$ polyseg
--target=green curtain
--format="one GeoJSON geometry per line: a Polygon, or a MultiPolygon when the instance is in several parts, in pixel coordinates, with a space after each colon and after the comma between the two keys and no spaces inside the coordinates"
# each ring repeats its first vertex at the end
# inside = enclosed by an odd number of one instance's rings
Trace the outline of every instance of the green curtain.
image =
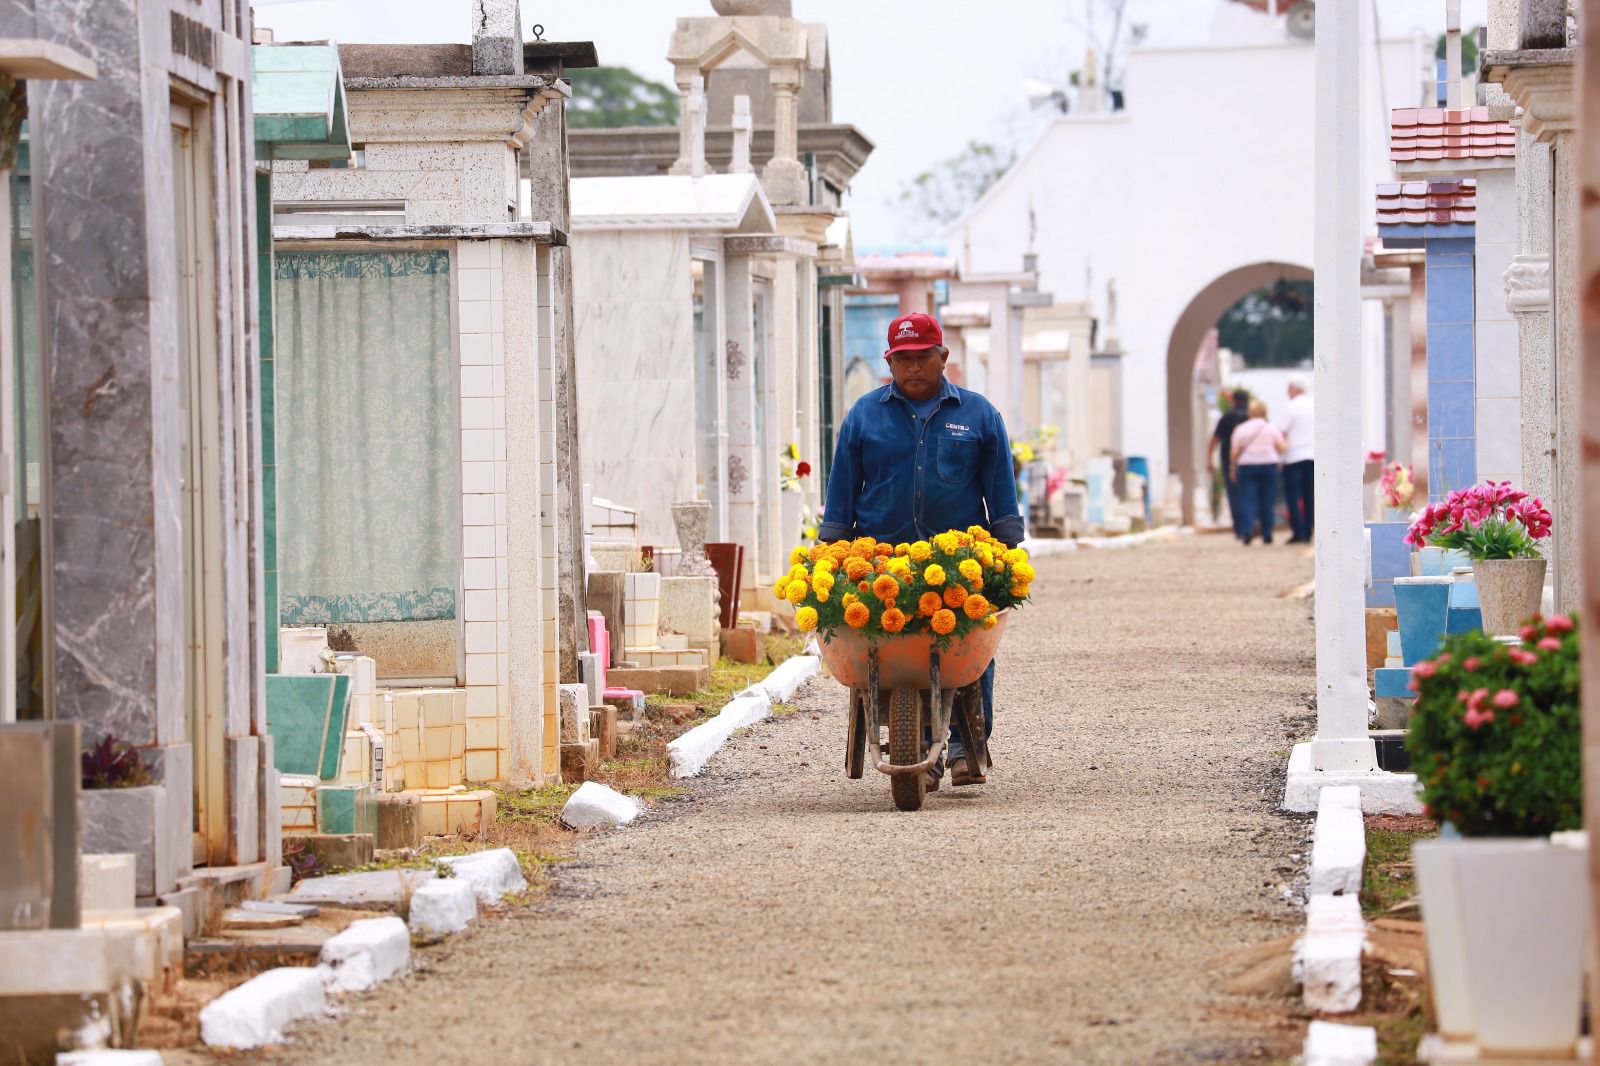
{"type": "Polygon", "coordinates": [[[276,261],[275,429],[278,469],[275,515],[282,623],[376,622],[451,619],[456,613],[458,538],[453,356],[448,252],[279,252],[276,261]]]}

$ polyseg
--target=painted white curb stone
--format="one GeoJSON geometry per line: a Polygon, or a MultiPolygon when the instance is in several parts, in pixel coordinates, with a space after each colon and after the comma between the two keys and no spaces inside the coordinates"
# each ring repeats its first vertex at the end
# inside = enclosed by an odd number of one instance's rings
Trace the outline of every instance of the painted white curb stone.
{"type": "Polygon", "coordinates": [[[1378,1050],[1376,1029],[1370,1027],[1349,1025],[1312,1020],[1303,1049],[1303,1066],[1369,1066],[1376,1061],[1378,1050]]]}
{"type": "Polygon", "coordinates": [[[637,800],[596,782],[589,781],[582,784],[572,795],[564,806],[561,817],[563,823],[574,830],[628,825],[638,817],[643,808],[637,800]]]}
{"type": "Polygon", "coordinates": [[[515,855],[508,847],[465,855],[440,858],[440,862],[452,868],[454,875],[472,886],[481,905],[492,906],[498,904],[506,894],[523,891],[527,885],[515,855]]]}
{"type": "Polygon", "coordinates": [[[1358,894],[1362,883],[1365,854],[1364,822],[1361,807],[1361,789],[1356,786],[1323,787],[1320,794],[1310,863],[1308,896],[1358,894]]]}
{"type": "Polygon", "coordinates": [[[337,993],[365,991],[406,970],[410,956],[410,935],[406,922],[395,915],[378,918],[358,920],[323,944],[319,965],[327,991],[337,993]]]}
{"type": "Polygon", "coordinates": [[[707,762],[738,729],[745,728],[771,715],[771,702],[765,692],[747,692],[729,702],[716,717],[684,733],[668,745],[672,776],[676,778],[691,777],[701,772],[707,762]]]}
{"type": "Polygon", "coordinates": [[[1311,813],[1317,811],[1320,793],[1325,787],[1356,786],[1361,790],[1363,810],[1369,814],[1417,815],[1421,813],[1420,785],[1414,773],[1406,772],[1321,770],[1315,765],[1314,740],[1295,744],[1290,756],[1283,810],[1298,813],[1311,813]]]}
{"type": "Polygon", "coordinates": [[[1303,987],[1303,999],[1307,1008],[1324,1013],[1341,1013],[1354,1010],[1361,1002],[1361,961],[1366,935],[1358,896],[1317,895],[1310,898],[1307,905],[1307,929],[1295,950],[1295,972],[1303,987]]]}
{"type": "Polygon", "coordinates": [[[327,1011],[322,977],[315,967],[284,967],[264,972],[209,1003],[200,1012],[201,1038],[206,1045],[237,1048],[252,1048],[282,1042],[284,1027],[299,1019],[321,1015],[327,1011]]]}
{"type": "Polygon", "coordinates": [[[821,664],[818,658],[805,654],[791,657],[780,664],[764,679],[746,692],[760,689],[772,702],[781,703],[790,700],[803,682],[820,674],[821,664]]]}
{"type": "Polygon", "coordinates": [[[55,1060],[56,1066],[164,1066],[164,1061],[159,1052],[152,1050],[125,1050],[102,1049],[98,1050],[86,1050],[58,1053],[55,1060]]]}
{"type": "Polygon", "coordinates": [[[477,896],[472,886],[463,879],[454,877],[431,881],[424,884],[413,893],[409,910],[409,930],[415,935],[428,939],[438,938],[463,931],[477,917],[477,896]]]}

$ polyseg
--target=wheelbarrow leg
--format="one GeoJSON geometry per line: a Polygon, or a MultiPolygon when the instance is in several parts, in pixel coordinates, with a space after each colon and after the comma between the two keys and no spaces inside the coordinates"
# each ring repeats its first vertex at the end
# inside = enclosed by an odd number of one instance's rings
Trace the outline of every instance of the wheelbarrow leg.
{"type": "Polygon", "coordinates": [[[860,779],[863,775],[867,740],[868,720],[865,695],[860,689],[851,689],[850,694],[849,719],[847,733],[846,767],[848,779],[860,779]]]}
{"type": "Polygon", "coordinates": [[[984,727],[981,683],[974,683],[963,688],[958,695],[959,721],[969,773],[981,777],[992,764],[984,727]]]}

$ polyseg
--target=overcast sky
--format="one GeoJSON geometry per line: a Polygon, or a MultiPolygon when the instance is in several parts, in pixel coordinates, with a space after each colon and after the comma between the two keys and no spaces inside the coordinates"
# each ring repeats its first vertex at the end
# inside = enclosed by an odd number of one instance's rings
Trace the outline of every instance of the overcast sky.
{"type": "MultiPolygon", "coordinates": [[[[1010,141],[1025,148],[1040,118],[1028,109],[1023,83],[1029,78],[1060,82],[1082,62],[1086,41],[1068,17],[1082,17],[1085,0],[794,0],[795,16],[829,26],[835,122],[855,123],[877,148],[853,185],[851,207],[858,248],[916,238],[892,203],[908,178],[959,151],[970,140],[1010,141]]],[[[273,28],[279,40],[331,39],[342,43],[463,42],[470,39],[470,0],[254,0],[257,25],[273,28]]],[[[671,84],[672,68],[664,59],[676,16],[712,14],[709,0],[521,0],[525,27],[541,22],[548,40],[594,40],[603,64],[628,66],[648,78],[671,84]]],[[[1177,45],[1203,42],[1218,0],[1129,0],[1129,20],[1147,25],[1149,44],[1177,45]]],[[[1385,35],[1420,29],[1442,31],[1444,0],[1382,0],[1377,4],[1385,35]]],[[[1487,0],[1463,0],[1463,25],[1471,27],[1485,22],[1487,0]]]]}

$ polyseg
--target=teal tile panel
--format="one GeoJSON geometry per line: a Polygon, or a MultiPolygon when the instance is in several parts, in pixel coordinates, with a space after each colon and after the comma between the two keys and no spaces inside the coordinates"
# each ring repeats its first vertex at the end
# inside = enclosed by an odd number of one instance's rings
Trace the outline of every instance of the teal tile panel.
{"type": "Polygon", "coordinates": [[[350,698],[350,676],[342,674],[288,675],[271,674],[266,677],[268,732],[274,739],[275,765],[280,772],[316,776],[325,781],[334,780],[338,775],[350,698]]]}

